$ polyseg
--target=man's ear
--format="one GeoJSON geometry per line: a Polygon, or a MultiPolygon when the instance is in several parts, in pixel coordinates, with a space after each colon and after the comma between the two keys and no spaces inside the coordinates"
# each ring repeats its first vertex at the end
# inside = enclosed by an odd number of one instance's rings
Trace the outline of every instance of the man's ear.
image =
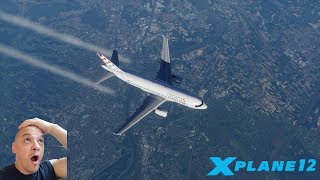
{"type": "Polygon", "coordinates": [[[14,141],[12,144],[12,151],[15,155],[16,151],[16,145],[14,141]]]}

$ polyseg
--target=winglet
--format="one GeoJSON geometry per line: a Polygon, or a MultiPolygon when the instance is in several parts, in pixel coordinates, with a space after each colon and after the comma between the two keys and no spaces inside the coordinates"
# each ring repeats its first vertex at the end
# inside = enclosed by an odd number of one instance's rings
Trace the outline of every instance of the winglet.
{"type": "Polygon", "coordinates": [[[123,134],[117,133],[116,133],[112,131],[109,129],[107,130],[112,133],[112,134],[117,136],[121,136],[123,134]]]}
{"type": "Polygon", "coordinates": [[[112,132],[112,134],[117,136],[121,136],[123,134],[117,133],[112,132]]]}

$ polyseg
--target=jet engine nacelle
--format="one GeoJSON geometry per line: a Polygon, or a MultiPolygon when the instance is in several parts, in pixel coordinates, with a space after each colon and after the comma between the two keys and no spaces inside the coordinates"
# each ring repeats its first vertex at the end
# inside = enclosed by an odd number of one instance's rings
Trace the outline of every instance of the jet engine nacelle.
{"type": "Polygon", "coordinates": [[[157,108],[156,110],[155,108],[155,113],[160,116],[165,117],[167,116],[168,112],[167,111],[161,110],[157,108]]]}
{"type": "Polygon", "coordinates": [[[176,83],[181,84],[183,79],[183,78],[177,75],[172,75],[172,80],[176,83]]]}

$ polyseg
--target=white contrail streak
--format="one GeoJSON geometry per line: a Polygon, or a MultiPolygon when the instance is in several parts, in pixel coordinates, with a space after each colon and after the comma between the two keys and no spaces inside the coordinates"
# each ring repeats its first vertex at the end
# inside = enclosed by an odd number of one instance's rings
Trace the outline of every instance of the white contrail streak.
{"type": "Polygon", "coordinates": [[[8,56],[24,62],[26,63],[42,69],[48,71],[52,73],[71,80],[88,87],[95,89],[104,93],[113,95],[115,93],[112,89],[99,85],[96,84],[90,80],[77,74],[62,69],[57,66],[48,64],[41,60],[23,53],[10,47],[0,44],[0,53],[2,53],[8,56]]]}
{"type": "MultiPolygon", "coordinates": [[[[0,10],[0,19],[7,22],[12,24],[18,26],[37,32],[43,34],[70,44],[81,48],[89,50],[94,52],[98,52],[109,56],[113,53],[110,51],[90,43],[85,42],[78,38],[65,34],[56,32],[51,29],[46,27],[42,25],[36,24],[30,20],[26,19],[6,13],[0,10]]],[[[129,63],[130,61],[129,59],[122,56],[119,56],[119,60],[126,63],[129,63]]]]}

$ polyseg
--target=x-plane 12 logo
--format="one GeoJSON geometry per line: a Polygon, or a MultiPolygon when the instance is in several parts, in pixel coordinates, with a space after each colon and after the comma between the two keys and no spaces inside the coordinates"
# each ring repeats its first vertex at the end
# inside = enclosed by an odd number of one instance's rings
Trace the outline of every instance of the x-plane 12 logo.
{"type": "Polygon", "coordinates": [[[301,159],[297,161],[293,160],[283,161],[263,161],[259,162],[249,161],[235,161],[237,157],[227,157],[227,158],[223,160],[219,157],[210,157],[210,161],[212,162],[215,167],[206,175],[211,176],[215,176],[219,174],[221,174],[224,176],[232,176],[237,172],[241,171],[252,172],[295,172],[293,171],[302,172],[311,172],[315,171],[316,164],[316,160],[314,159],[301,159]],[[231,168],[230,165],[234,162],[236,162],[231,166],[235,168],[231,168]]]}

